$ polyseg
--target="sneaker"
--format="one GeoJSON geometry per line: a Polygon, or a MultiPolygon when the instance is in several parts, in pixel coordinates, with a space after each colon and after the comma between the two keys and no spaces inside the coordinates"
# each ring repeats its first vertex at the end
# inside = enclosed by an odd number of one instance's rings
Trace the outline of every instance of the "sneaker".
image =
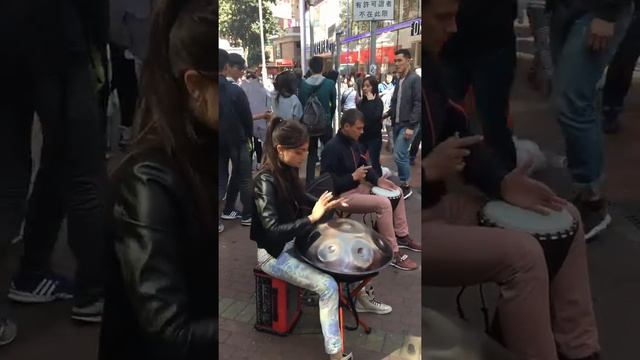
{"type": "Polygon", "coordinates": [[[17,333],[17,325],[11,320],[7,318],[0,318],[0,346],[6,345],[14,341],[16,337],[17,333]]]}
{"type": "Polygon", "coordinates": [[[403,198],[406,199],[410,197],[413,193],[412,189],[411,189],[410,185],[406,184],[403,184],[400,186],[403,192],[403,198]]]}
{"type": "Polygon", "coordinates": [[[351,353],[347,354],[343,353],[338,354],[338,353],[334,354],[330,354],[330,359],[334,360],[353,360],[353,354],[351,353]]]}
{"type": "Polygon", "coordinates": [[[397,243],[399,248],[402,248],[410,250],[416,252],[422,252],[422,248],[420,243],[415,242],[408,234],[407,236],[401,237],[397,236],[397,243]]]}
{"type": "Polygon", "coordinates": [[[252,218],[250,217],[246,218],[241,219],[241,225],[246,226],[251,226],[252,220],[252,218]]]}
{"type": "Polygon", "coordinates": [[[585,235],[585,240],[589,242],[594,240],[595,236],[605,230],[611,223],[612,219],[607,209],[607,203],[603,198],[596,200],[576,200],[574,203],[580,212],[583,224],[585,235]]]}
{"type": "Polygon", "coordinates": [[[73,306],[71,316],[72,319],[79,321],[91,323],[98,323],[102,321],[102,317],[104,306],[104,300],[100,298],[100,299],[89,301],[82,304],[77,304],[73,306]]]}
{"type": "Polygon", "coordinates": [[[227,220],[231,220],[240,219],[241,217],[241,212],[237,210],[224,210],[221,216],[222,219],[227,220]]]}
{"type": "Polygon", "coordinates": [[[363,289],[358,296],[355,307],[356,307],[356,311],[360,313],[369,312],[377,314],[387,314],[392,312],[392,307],[379,301],[375,296],[373,286],[368,287],[363,289]]]}
{"type": "Polygon", "coordinates": [[[220,234],[221,233],[224,231],[224,225],[221,223],[219,223],[218,229],[220,234]]]}
{"type": "Polygon", "coordinates": [[[399,252],[397,253],[396,253],[390,265],[397,268],[401,270],[410,271],[418,269],[418,265],[405,254],[399,252]]]}
{"type": "Polygon", "coordinates": [[[64,277],[53,274],[48,275],[22,276],[14,278],[11,282],[8,296],[11,300],[22,303],[45,303],[73,298],[73,292],[70,283],[64,277]]]}

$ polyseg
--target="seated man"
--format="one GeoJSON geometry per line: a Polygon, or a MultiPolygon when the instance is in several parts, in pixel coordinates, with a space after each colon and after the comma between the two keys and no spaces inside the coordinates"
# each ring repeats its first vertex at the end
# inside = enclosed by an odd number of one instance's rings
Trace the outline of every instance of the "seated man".
{"type": "Polygon", "coordinates": [[[426,0],[423,22],[425,38],[423,52],[423,92],[427,116],[424,122],[422,236],[429,250],[423,257],[422,286],[464,286],[489,282],[496,283],[501,291],[497,310],[504,346],[521,360],[542,359],[548,360],[569,359],[596,360],[600,349],[590,290],[584,230],[577,209],[556,196],[547,186],[528,177],[526,164],[508,173],[482,143],[482,137],[471,135],[466,117],[448,98],[443,83],[443,75],[436,57],[447,37],[456,31],[457,0],[426,0]],[[566,208],[580,224],[562,265],[550,281],[544,253],[536,238],[524,232],[505,229],[478,226],[477,214],[487,199],[460,194],[448,194],[444,181],[459,174],[490,198],[499,199],[519,207],[544,213],[566,208]]]}
{"type": "Polygon", "coordinates": [[[399,251],[400,246],[421,253],[421,245],[410,238],[405,208],[405,203],[402,196],[394,212],[388,198],[370,194],[371,186],[376,185],[383,188],[399,190],[400,188],[387,179],[378,176],[375,171],[368,171],[370,168],[357,140],[362,135],[364,127],[364,116],[358,109],[351,109],[344,112],[340,122],[340,131],[323,149],[321,160],[321,173],[331,173],[334,183],[334,190],[336,194],[349,200],[348,207],[341,207],[339,210],[350,213],[376,213],[378,230],[390,243],[394,252],[394,258],[391,265],[399,269],[408,271],[417,269],[418,265],[405,254],[399,251]]]}

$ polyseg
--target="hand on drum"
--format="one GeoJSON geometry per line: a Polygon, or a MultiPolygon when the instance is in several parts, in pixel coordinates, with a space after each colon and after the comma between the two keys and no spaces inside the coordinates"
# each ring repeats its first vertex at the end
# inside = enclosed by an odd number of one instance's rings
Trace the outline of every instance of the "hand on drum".
{"type": "Polygon", "coordinates": [[[515,169],[504,178],[501,185],[501,192],[504,200],[514,205],[546,215],[553,211],[560,211],[567,205],[567,201],[559,197],[546,185],[527,176],[527,172],[534,164],[531,160],[515,169]]]}
{"type": "Polygon", "coordinates": [[[333,195],[331,192],[325,191],[316,202],[313,208],[311,213],[308,217],[312,224],[318,221],[323,217],[326,212],[339,206],[348,206],[348,199],[342,197],[332,201],[333,195]]]}
{"type": "Polygon", "coordinates": [[[383,188],[390,190],[393,190],[397,188],[397,187],[394,183],[387,179],[382,177],[381,176],[378,180],[377,186],[383,188]]]}
{"type": "Polygon", "coordinates": [[[426,177],[428,181],[433,181],[445,179],[462,171],[465,166],[464,158],[470,154],[470,150],[465,148],[483,141],[483,136],[472,136],[460,138],[456,135],[446,140],[439,144],[427,155],[423,161],[423,166],[426,177]]]}

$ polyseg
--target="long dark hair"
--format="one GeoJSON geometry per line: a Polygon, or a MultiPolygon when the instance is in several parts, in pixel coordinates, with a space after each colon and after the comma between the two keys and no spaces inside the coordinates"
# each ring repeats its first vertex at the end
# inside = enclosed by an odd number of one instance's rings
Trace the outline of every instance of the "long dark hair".
{"type": "Polygon", "coordinates": [[[299,121],[284,120],[280,117],[275,117],[269,124],[266,135],[261,171],[268,171],[272,173],[275,179],[278,192],[283,197],[279,198],[289,204],[297,203],[301,208],[305,202],[305,196],[304,187],[301,180],[298,175],[298,169],[289,166],[280,161],[276,147],[279,145],[287,149],[294,149],[302,146],[309,141],[309,136],[305,127],[299,121]]]}
{"type": "Polygon", "coordinates": [[[295,94],[297,89],[297,84],[298,80],[296,75],[292,71],[286,70],[277,75],[275,81],[274,87],[277,92],[276,99],[275,98],[276,104],[280,102],[279,101],[281,96],[287,98],[295,94]]]}
{"type": "MultiPolygon", "coordinates": [[[[217,86],[217,72],[216,68],[217,50],[215,44],[217,40],[217,11],[211,0],[158,0],[154,7],[148,54],[143,67],[140,106],[140,132],[134,144],[134,153],[148,147],[161,147],[167,152],[177,170],[186,177],[188,186],[193,189],[195,201],[204,225],[208,231],[215,231],[216,193],[213,189],[217,183],[216,167],[213,163],[217,158],[217,132],[203,123],[202,115],[198,116],[191,97],[184,81],[184,73],[190,69],[196,70],[206,81],[212,92],[217,86]]],[[[208,96],[203,101],[218,101],[216,96],[208,96]]]]}

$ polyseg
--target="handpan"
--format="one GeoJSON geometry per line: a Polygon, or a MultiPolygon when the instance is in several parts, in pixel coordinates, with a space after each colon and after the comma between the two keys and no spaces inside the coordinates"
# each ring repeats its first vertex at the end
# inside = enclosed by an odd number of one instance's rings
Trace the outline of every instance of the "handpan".
{"type": "Polygon", "coordinates": [[[378,233],[358,222],[350,219],[333,219],[325,223],[318,225],[314,231],[310,234],[305,248],[295,247],[303,260],[318,269],[333,276],[337,281],[346,282],[355,282],[374,275],[389,264],[393,257],[393,251],[388,242],[378,233]]]}

